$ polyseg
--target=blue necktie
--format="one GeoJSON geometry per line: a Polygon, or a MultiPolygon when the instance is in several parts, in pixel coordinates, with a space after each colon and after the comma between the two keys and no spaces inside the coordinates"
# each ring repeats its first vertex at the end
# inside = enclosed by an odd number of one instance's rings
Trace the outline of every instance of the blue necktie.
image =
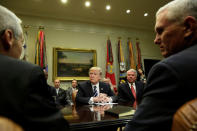
{"type": "Polygon", "coordinates": [[[96,89],[98,87],[94,86],[93,95],[94,97],[98,96],[98,93],[96,89]]]}

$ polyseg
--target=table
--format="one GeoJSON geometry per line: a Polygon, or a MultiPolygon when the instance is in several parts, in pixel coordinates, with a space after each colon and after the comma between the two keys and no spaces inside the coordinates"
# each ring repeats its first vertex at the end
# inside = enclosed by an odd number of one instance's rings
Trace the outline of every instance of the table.
{"type": "Polygon", "coordinates": [[[82,131],[82,130],[86,131],[91,130],[95,131],[99,130],[100,131],[103,129],[109,129],[110,131],[115,130],[119,127],[126,126],[124,125],[130,121],[132,116],[118,117],[113,116],[105,113],[105,111],[111,108],[113,108],[118,105],[106,105],[102,106],[94,105],[84,105],[82,106],[67,106],[65,107],[61,110],[63,114],[65,119],[70,123],[70,127],[71,131],[75,131],[78,130],[82,131]]]}

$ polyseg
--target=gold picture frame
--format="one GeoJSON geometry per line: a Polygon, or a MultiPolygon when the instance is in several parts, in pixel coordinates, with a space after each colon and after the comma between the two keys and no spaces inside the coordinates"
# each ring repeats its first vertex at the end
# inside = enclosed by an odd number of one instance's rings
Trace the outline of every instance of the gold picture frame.
{"type": "Polygon", "coordinates": [[[69,81],[73,79],[80,80],[88,80],[89,78],[88,73],[90,68],[97,65],[97,59],[96,50],[77,49],[57,48],[53,48],[53,80],[56,79],[58,79],[62,81],[69,81]]]}

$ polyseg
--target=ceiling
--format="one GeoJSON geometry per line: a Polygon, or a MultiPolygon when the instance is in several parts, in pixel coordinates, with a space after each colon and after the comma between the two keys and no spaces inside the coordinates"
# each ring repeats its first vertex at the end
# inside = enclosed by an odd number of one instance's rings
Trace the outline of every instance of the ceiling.
{"type": "Polygon", "coordinates": [[[68,0],[68,4],[63,4],[58,0],[0,0],[0,4],[12,10],[18,15],[40,16],[45,17],[58,19],[62,19],[76,21],[92,23],[109,25],[125,27],[132,28],[140,28],[153,30],[155,21],[155,13],[159,7],[172,0],[91,0],[91,7],[87,8],[84,5],[85,0],[68,0]],[[110,11],[105,10],[105,6],[109,3],[112,6],[110,11]],[[126,9],[131,9],[131,14],[126,14],[126,9]],[[147,17],[143,17],[146,12],[149,14],[147,17]]]}

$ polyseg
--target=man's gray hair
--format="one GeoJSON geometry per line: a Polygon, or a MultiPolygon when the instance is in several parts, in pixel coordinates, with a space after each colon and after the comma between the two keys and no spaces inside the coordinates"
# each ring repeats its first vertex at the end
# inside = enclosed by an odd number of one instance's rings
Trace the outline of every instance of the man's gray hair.
{"type": "Polygon", "coordinates": [[[99,71],[100,76],[102,76],[102,71],[100,67],[92,67],[89,69],[89,73],[91,70],[95,70],[99,71]]]}
{"type": "Polygon", "coordinates": [[[134,69],[129,69],[127,72],[128,75],[128,72],[134,72],[136,77],[137,75],[137,71],[134,69]]]}
{"type": "Polygon", "coordinates": [[[174,0],[170,2],[159,9],[156,14],[156,17],[162,12],[166,10],[167,10],[167,19],[174,22],[179,22],[181,23],[187,15],[188,16],[192,16],[196,18],[197,20],[197,0],[174,0]]]}
{"type": "Polygon", "coordinates": [[[21,23],[22,21],[12,12],[6,8],[0,5],[0,32],[1,32],[7,29],[11,29],[13,32],[15,38],[18,39],[19,39],[22,33],[21,23]]]}

